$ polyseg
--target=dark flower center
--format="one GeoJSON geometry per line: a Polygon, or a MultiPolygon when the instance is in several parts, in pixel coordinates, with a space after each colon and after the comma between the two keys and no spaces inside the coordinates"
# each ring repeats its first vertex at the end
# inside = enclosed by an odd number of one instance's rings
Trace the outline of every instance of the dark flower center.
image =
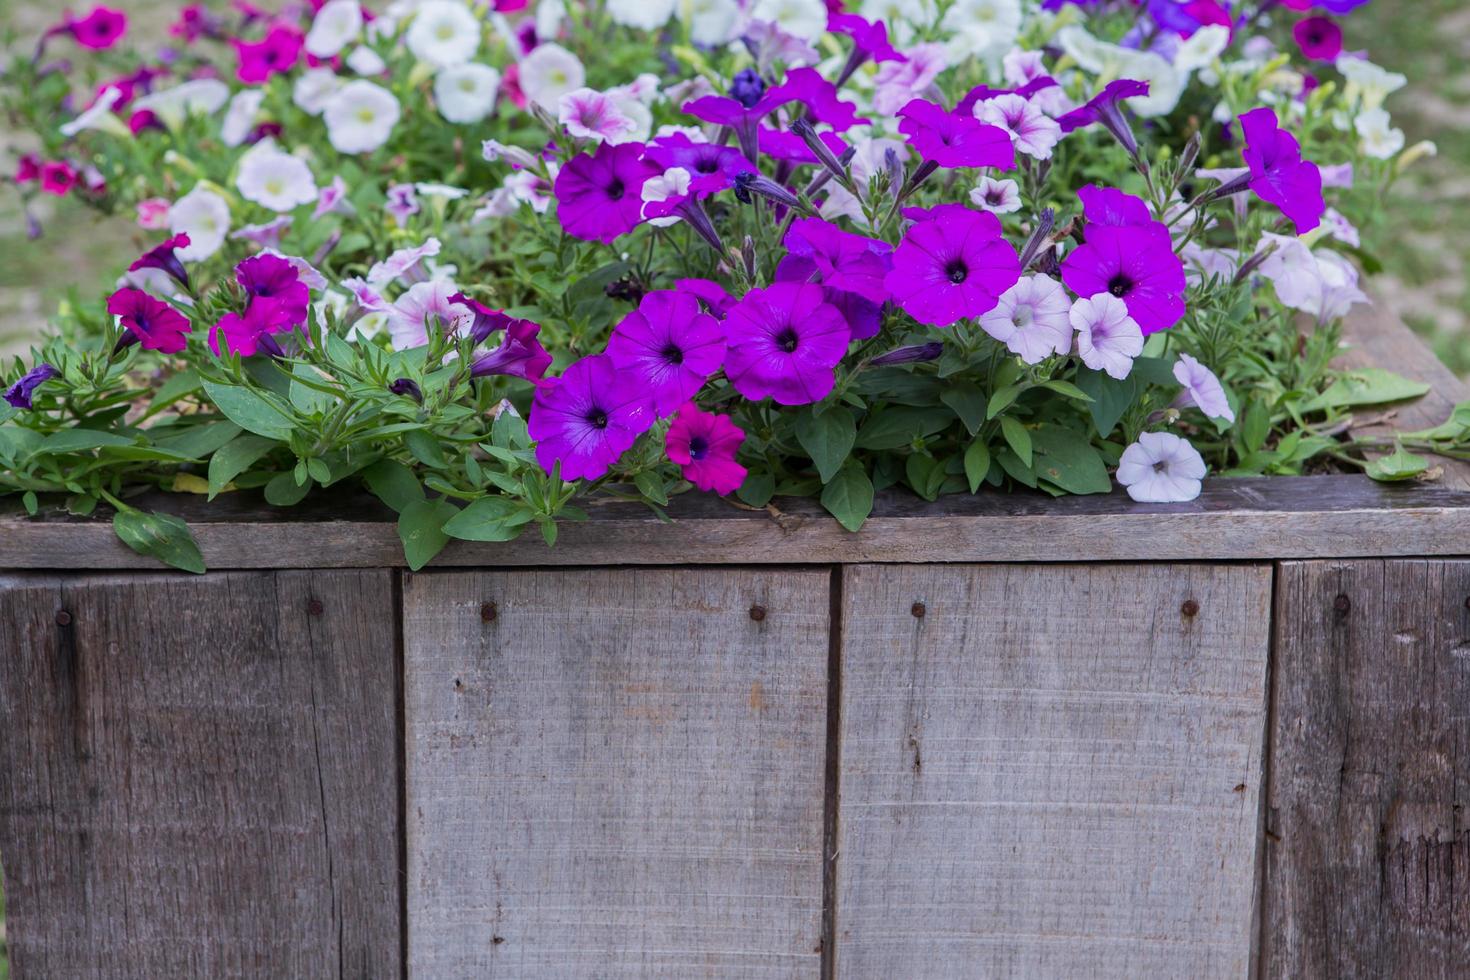
{"type": "Polygon", "coordinates": [[[585,416],[588,423],[595,429],[602,430],[607,428],[609,421],[608,415],[606,411],[599,408],[591,408],[585,416]]]}
{"type": "Polygon", "coordinates": [[[613,178],[606,188],[606,193],[610,200],[621,200],[625,192],[625,186],[621,179],[617,178],[613,178]]]}
{"type": "Polygon", "coordinates": [[[945,268],[945,274],[952,283],[956,284],[960,284],[966,281],[969,273],[968,267],[964,261],[960,259],[954,259],[945,268]]]}
{"type": "Polygon", "coordinates": [[[1121,272],[1112,278],[1108,284],[1108,292],[1115,297],[1122,298],[1126,296],[1134,287],[1134,282],[1121,272]]]}
{"type": "Polygon", "coordinates": [[[1155,473],[1166,473],[1169,467],[1167,461],[1161,460],[1153,463],[1152,467],[1155,473]]]}
{"type": "Polygon", "coordinates": [[[669,363],[676,365],[682,365],[684,358],[683,350],[675,344],[670,343],[661,350],[661,357],[669,363]]]}
{"type": "Polygon", "coordinates": [[[695,436],[690,439],[689,450],[690,455],[693,460],[700,460],[704,458],[708,451],[709,447],[707,440],[702,436],[695,436]]]}
{"type": "Polygon", "coordinates": [[[777,343],[781,350],[787,353],[792,353],[797,349],[799,340],[797,333],[793,327],[787,326],[777,334],[775,338],[777,343]]]}
{"type": "Polygon", "coordinates": [[[698,160],[695,165],[696,172],[703,174],[711,174],[717,172],[718,168],[718,160],[706,157],[698,160]]]}

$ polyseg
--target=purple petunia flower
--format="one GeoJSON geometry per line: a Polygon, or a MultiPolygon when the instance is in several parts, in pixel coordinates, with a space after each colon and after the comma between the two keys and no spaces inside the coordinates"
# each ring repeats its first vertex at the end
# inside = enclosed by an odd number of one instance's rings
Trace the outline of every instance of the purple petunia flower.
{"type": "Polygon", "coordinates": [[[892,264],[891,257],[892,247],[885,242],[848,232],[820,218],[803,218],[792,223],[783,241],[790,254],[808,259],[816,266],[819,282],[831,289],[857,294],[875,303],[885,302],[890,294],[884,280],[892,264]]]}
{"type": "MultiPolygon", "coordinates": [[[[881,330],[883,303],[874,302],[856,293],[842,291],[823,286],[825,299],[840,312],[848,325],[853,340],[861,340],[873,337],[881,330]]],[[[780,260],[775,270],[773,278],[774,282],[809,283],[821,284],[821,273],[815,261],[811,257],[789,254],[780,260]]]]}
{"type": "Polygon", "coordinates": [[[1122,300],[1145,335],[1172,327],[1184,314],[1185,273],[1182,260],[1174,253],[1171,235],[1163,224],[1149,218],[1143,201],[1120,192],[1089,186],[1081,191],[1088,223],[1085,242],[1074,250],[1062,264],[1062,280],[1079,296],[1088,298],[1104,292],[1122,300]]]}
{"type": "Polygon", "coordinates": [[[190,238],[185,232],[173,236],[144,253],[130,266],[128,271],[137,271],[147,268],[160,269],[174,279],[187,290],[191,288],[188,274],[181,261],[175,253],[175,249],[190,247],[190,238]]]}
{"type": "Polygon", "coordinates": [[[661,172],[656,165],[643,159],[645,148],[641,143],[608,144],[603,142],[592,155],[583,154],[572,158],[558,173],[554,186],[554,194],[558,203],[557,216],[567,234],[586,240],[609,243],[636,227],[642,216],[642,187],[647,180],[661,172]]]}
{"type": "Polygon", "coordinates": [[[492,309],[460,292],[449,295],[449,302],[469,308],[473,315],[473,321],[468,334],[471,343],[476,346],[483,343],[493,332],[507,328],[515,320],[502,311],[492,309]]]}
{"type": "Polygon", "coordinates": [[[895,303],[920,322],[945,328],[964,318],[977,318],[995,308],[1000,296],[1020,280],[1021,268],[1015,251],[1003,238],[1001,221],[992,213],[974,211],[961,205],[943,205],[925,212],[919,209],[906,209],[905,215],[921,218],[905,232],[885,281],[895,303]]]}
{"type": "Polygon", "coordinates": [[[229,353],[244,357],[252,356],[262,351],[272,356],[283,356],[284,352],[271,335],[293,329],[289,317],[280,304],[269,299],[257,299],[250,303],[243,314],[231,312],[223,315],[210,331],[209,346],[216,356],[224,356],[220,340],[222,334],[229,353]]]}
{"type": "Polygon", "coordinates": [[[778,100],[778,104],[797,102],[805,108],[807,117],[815,122],[825,124],[840,133],[858,125],[871,125],[871,120],[857,115],[855,104],[841,100],[836,86],[813,68],[804,67],[790,70],[782,83],[771,90],[769,96],[778,100]]]}
{"type": "Polygon", "coordinates": [[[388,390],[393,394],[410,398],[419,404],[423,404],[423,395],[421,387],[412,379],[405,377],[400,377],[391,382],[388,386],[388,390]]]}
{"type": "Polygon", "coordinates": [[[1322,192],[1322,175],[1316,164],[1302,158],[1298,142],[1290,133],[1280,128],[1275,111],[1261,106],[1238,117],[1246,142],[1242,155],[1250,169],[1249,186],[1261,199],[1279,208],[1294,223],[1299,234],[1316,229],[1325,208],[1322,192]]]}
{"type": "Polygon", "coordinates": [[[279,316],[283,329],[292,329],[305,323],[310,302],[310,290],[301,279],[297,268],[284,257],[267,253],[263,253],[241,261],[235,268],[236,280],[251,299],[252,303],[256,300],[267,300],[279,306],[279,316]]]}
{"type": "Polygon", "coordinates": [[[896,113],[901,119],[899,130],[925,161],[945,168],[964,167],[997,167],[1009,169],[1015,166],[1015,154],[1010,136],[1004,129],[983,123],[971,116],[964,116],[954,113],[935,103],[914,99],[896,113]]]}
{"type": "MultiPolygon", "coordinates": [[[[758,132],[758,146],[761,153],[775,160],[804,165],[816,164],[821,162],[807,141],[799,134],[791,130],[781,130],[761,125],[758,132]]],[[[820,132],[817,137],[834,158],[840,159],[849,149],[848,144],[832,132],[820,132]]]]}
{"type": "Polygon", "coordinates": [[[1150,91],[1148,82],[1128,79],[1120,79],[1109,83],[1100,93],[1084,105],[1057,120],[1064,134],[1100,123],[1120,142],[1131,157],[1138,158],[1138,145],[1131,128],[1118,103],[1129,98],[1146,96],[1150,91]]]}
{"type": "Polygon", "coordinates": [[[944,344],[940,342],[931,342],[922,344],[900,347],[873,358],[870,363],[873,366],[882,366],[933,361],[942,356],[944,344]]]}
{"type": "Polygon", "coordinates": [[[1089,183],[1077,192],[1084,205],[1084,215],[1090,224],[1116,226],[1141,225],[1150,223],[1153,219],[1146,203],[1140,198],[1117,189],[1100,187],[1089,183]]]}
{"type": "Polygon", "coordinates": [[[606,355],[586,357],[570,365],[560,377],[543,381],[536,391],[528,424],[528,433],[537,443],[535,450],[538,463],[550,474],[559,463],[561,480],[600,479],[656,420],[646,392],[639,383],[623,375],[606,355]]]}
{"type": "Polygon", "coordinates": [[[497,348],[474,359],[471,365],[471,377],[483,377],[501,375],[521,378],[533,382],[539,381],[553,361],[553,356],[543,348],[538,339],[540,325],[527,319],[509,319],[504,328],[505,334],[497,348]]]}
{"type": "Polygon", "coordinates": [[[1341,27],[1327,17],[1315,16],[1306,18],[1294,25],[1292,35],[1305,57],[1311,60],[1334,62],[1343,50],[1343,32],[1341,27]]]}
{"type": "Polygon", "coordinates": [[[701,490],[725,495],[739,489],[748,471],[736,461],[736,454],[746,435],[728,417],[703,411],[691,402],[680,408],[666,436],[665,447],[669,459],[680,465],[683,477],[701,490]]]}
{"type": "Polygon", "coordinates": [[[186,337],[192,330],[188,319],[171,306],[138,288],[126,287],[117,290],[109,298],[107,304],[108,313],[119,318],[126,332],[118,346],[123,347],[135,342],[140,343],[143,348],[169,354],[179,353],[187,347],[186,337]]]}
{"type": "Polygon", "coordinates": [[[695,278],[676,279],[675,286],[678,291],[694,296],[705,310],[718,319],[723,319],[735,302],[734,298],[718,283],[712,280],[695,278]]]}
{"type": "Polygon", "coordinates": [[[691,294],[669,291],[654,291],[644,296],[637,309],[626,315],[615,327],[607,345],[606,354],[617,368],[639,384],[651,396],[656,414],[661,417],[668,415],[693,396],[705,382],[723,363],[726,345],[724,326],[711,315],[701,312],[698,300],[691,294]]]}
{"type": "Polygon", "coordinates": [[[717,192],[733,188],[738,177],[743,174],[757,172],[756,166],[745,158],[738,149],[713,143],[695,141],[681,131],[661,137],[648,144],[644,154],[645,159],[658,165],[659,173],[678,166],[691,174],[690,192],[700,198],[705,198],[717,192]]]}
{"type": "Polygon", "coordinates": [[[5,390],[2,398],[14,408],[30,410],[33,406],[33,396],[36,388],[60,374],[59,370],[51,364],[42,362],[38,364],[5,390]]]}
{"type": "Polygon", "coordinates": [[[840,312],[826,301],[822,287],[804,283],[777,283],[763,289],[753,289],[729,310],[726,320],[728,347],[724,369],[734,389],[747,398],[757,400],[770,397],[782,405],[800,405],[819,401],[830,392],[835,382],[833,370],[846,352],[850,339],[849,327],[840,312]]]}

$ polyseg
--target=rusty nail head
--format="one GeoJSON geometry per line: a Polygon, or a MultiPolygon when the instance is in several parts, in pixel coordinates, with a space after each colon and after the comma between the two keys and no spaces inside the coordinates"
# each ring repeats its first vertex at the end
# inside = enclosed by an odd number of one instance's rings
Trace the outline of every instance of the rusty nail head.
{"type": "Polygon", "coordinates": [[[1333,601],[1333,606],[1336,611],[1341,614],[1347,613],[1351,608],[1351,602],[1348,596],[1344,594],[1338,594],[1333,601]]]}
{"type": "Polygon", "coordinates": [[[756,622],[762,622],[766,617],[767,610],[763,605],[755,604],[750,607],[749,615],[751,619],[756,622]]]}
{"type": "Polygon", "coordinates": [[[72,624],[72,617],[68,610],[59,610],[55,616],[55,621],[58,626],[66,627],[72,624]]]}
{"type": "Polygon", "coordinates": [[[308,613],[313,617],[322,615],[324,608],[322,602],[317,598],[310,598],[308,605],[308,613]]]}
{"type": "Polygon", "coordinates": [[[491,601],[486,601],[480,608],[480,616],[483,622],[492,622],[496,620],[498,616],[498,608],[495,602],[491,601]]]}
{"type": "Polygon", "coordinates": [[[1190,598],[1184,601],[1181,606],[1181,613],[1187,617],[1194,617],[1200,612],[1200,606],[1197,600],[1190,598]]]}
{"type": "Polygon", "coordinates": [[[910,611],[913,618],[923,618],[927,611],[925,603],[921,601],[917,601],[912,604],[910,611]]]}

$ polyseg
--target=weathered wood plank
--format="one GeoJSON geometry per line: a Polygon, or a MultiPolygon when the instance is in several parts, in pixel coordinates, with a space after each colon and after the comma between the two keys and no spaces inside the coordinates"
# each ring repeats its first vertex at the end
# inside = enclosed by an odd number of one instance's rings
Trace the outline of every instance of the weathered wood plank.
{"type": "Polygon", "coordinates": [[[830,572],[809,570],[609,570],[419,574],[405,579],[405,674],[408,762],[409,961],[411,977],[456,978],[815,978],[819,964],[830,572]]]}
{"type": "Polygon", "coordinates": [[[78,578],[19,574],[0,578],[0,851],[4,864],[8,942],[17,980],[397,976],[401,968],[396,721],[396,659],[392,572],[223,574],[201,579],[169,574],[78,578]]]}
{"type": "Polygon", "coordinates": [[[838,977],[1245,977],[1251,953],[1271,578],[1268,566],[855,566],[844,573],[836,967],[838,977]]]}
{"type": "MultiPolygon", "coordinates": [[[[1372,305],[1357,307],[1343,323],[1343,339],[1349,346],[1335,363],[1345,369],[1376,367],[1392,370],[1413,380],[1430,385],[1432,389],[1422,397],[1387,410],[1371,408],[1359,412],[1362,423],[1352,429],[1354,435],[1371,439],[1390,438],[1394,432],[1420,431],[1439,425],[1448,419],[1456,403],[1470,400],[1470,387],[1439,360],[1422,340],[1380,300],[1372,305]]],[[[1470,463],[1441,457],[1436,460],[1443,470],[1440,482],[1455,489],[1470,490],[1470,463]]]]}
{"type": "MultiPolygon", "coordinates": [[[[1470,494],[1436,486],[1388,487],[1354,475],[1318,477],[1208,480],[1200,498],[1188,504],[1139,505],[1120,495],[1060,498],[1031,493],[956,495],[929,504],[899,492],[883,495],[861,534],[847,533],[812,500],[781,500],[779,515],[738,510],[725,501],[694,493],[676,499],[668,510],[676,521],[664,524],[644,506],[617,502],[596,503],[590,522],[564,524],[557,546],[549,549],[534,531],[503,545],[454,542],[435,563],[442,566],[564,566],[658,564],[768,564],[884,562],[1024,562],[1206,560],[1454,555],[1470,549],[1470,494]]],[[[211,568],[402,567],[402,551],[392,513],[362,498],[324,500],[297,510],[277,511],[233,495],[208,505],[176,496],[149,503],[187,518],[211,568]]],[[[158,567],[117,541],[108,522],[54,517],[32,521],[13,513],[0,515],[0,566],[16,569],[98,569],[158,567]]]]}
{"type": "Polygon", "coordinates": [[[1279,567],[1275,614],[1276,632],[1262,947],[1263,977],[1462,977],[1470,960],[1470,837],[1462,810],[1470,793],[1470,768],[1460,756],[1470,742],[1470,562],[1409,561],[1291,562],[1279,567]]]}

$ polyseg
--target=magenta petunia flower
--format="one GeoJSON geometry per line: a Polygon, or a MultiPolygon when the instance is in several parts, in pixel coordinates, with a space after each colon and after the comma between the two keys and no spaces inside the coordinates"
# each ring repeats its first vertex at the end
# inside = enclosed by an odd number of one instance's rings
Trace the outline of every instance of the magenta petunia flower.
{"type": "Polygon", "coordinates": [[[186,248],[192,243],[187,233],[178,233],[144,253],[129,267],[128,271],[137,271],[147,268],[155,268],[163,271],[174,279],[187,290],[191,288],[188,274],[181,261],[175,253],[175,249],[186,248]]]}
{"type": "Polygon", "coordinates": [[[543,348],[538,339],[540,325],[527,319],[510,319],[504,328],[505,334],[497,348],[475,358],[471,365],[471,377],[483,377],[501,375],[521,378],[534,382],[539,381],[553,361],[553,356],[543,348]]]}
{"type": "Polygon", "coordinates": [[[956,113],[964,115],[974,114],[975,106],[980,102],[1008,95],[1017,95],[1029,101],[1037,93],[1059,87],[1059,83],[1049,75],[1041,75],[1016,88],[1008,89],[997,89],[984,85],[979,85],[971,89],[956,105],[956,113]]]}
{"type": "Polygon", "coordinates": [[[886,302],[889,293],[884,280],[891,266],[892,247],[885,242],[848,232],[820,218],[797,219],[789,228],[783,242],[791,254],[812,260],[821,276],[817,281],[832,289],[855,293],[877,303],[886,302]]]}
{"type": "Polygon", "coordinates": [[[57,196],[65,196],[80,183],[80,174],[72,165],[64,161],[50,161],[40,164],[39,177],[42,191],[57,196]]]}
{"type": "Polygon", "coordinates": [[[1020,280],[1021,267],[1014,249],[1004,240],[1001,222],[993,213],[975,211],[961,205],[943,205],[926,212],[908,208],[906,215],[926,217],[909,227],[893,257],[893,267],[885,281],[895,303],[921,323],[945,327],[965,318],[977,318],[995,308],[1000,296],[1020,280]]]}
{"type": "Polygon", "coordinates": [[[1246,144],[1242,152],[1250,171],[1249,187],[1263,200],[1277,207],[1294,223],[1299,234],[1315,229],[1325,208],[1322,192],[1322,175],[1316,164],[1303,159],[1296,138],[1280,127],[1275,111],[1262,106],[1239,117],[1246,144]]]}
{"type": "Polygon", "coordinates": [[[804,67],[791,69],[782,83],[769,91],[766,97],[777,100],[777,105],[793,102],[800,103],[810,120],[827,125],[837,132],[843,132],[857,125],[869,125],[871,120],[857,115],[855,104],[841,100],[836,86],[813,68],[804,67]]]}
{"type": "Polygon", "coordinates": [[[82,18],[68,18],[63,25],[63,30],[71,35],[78,45],[93,50],[102,50],[112,47],[124,36],[127,28],[127,17],[124,12],[98,5],[82,18]]]}
{"type": "Polygon", "coordinates": [[[981,122],[973,117],[956,114],[935,103],[914,99],[896,113],[902,120],[898,128],[924,160],[942,167],[997,167],[1009,169],[1015,166],[1015,153],[1009,133],[1003,129],[981,122]]]}
{"type": "Polygon", "coordinates": [[[567,234],[586,240],[609,243],[636,227],[642,216],[642,187],[647,180],[662,173],[656,164],[643,160],[645,146],[639,143],[626,143],[614,146],[603,142],[592,155],[583,154],[572,158],[558,173],[554,186],[554,194],[558,203],[557,216],[567,234]]]}
{"type": "Polygon", "coordinates": [[[1303,19],[1294,25],[1292,34],[1304,56],[1312,60],[1334,62],[1343,51],[1343,32],[1340,26],[1329,18],[1321,16],[1314,16],[1303,19]]]}
{"type": "Polygon", "coordinates": [[[671,291],[655,291],[645,295],[636,309],[625,316],[614,329],[607,345],[606,354],[617,368],[643,387],[652,399],[655,412],[660,417],[668,415],[693,396],[722,365],[726,349],[725,330],[720,321],[700,310],[698,300],[690,294],[671,291]]]}
{"type": "Polygon", "coordinates": [[[1108,83],[1101,92],[1083,106],[1062,116],[1057,121],[1064,134],[1096,124],[1102,124],[1124,147],[1129,154],[1136,158],[1138,153],[1137,141],[1120,105],[1126,99],[1148,95],[1150,90],[1148,82],[1129,79],[1121,79],[1108,83]]]}
{"type": "Polygon", "coordinates": [[[695,141],[681,131],[654,140],[645,148],[644,159],[657,165],[660,173],[676,167],[686,170],[691,176],[689,192],[700,198],[705,198],[717,192],[733,188],[738,177],[743,174],[757,172],[756,166],[746,159],[738,149],[708,142],[695,141]]]}
{"type": "Polygon", "coordinates": [[[675,280],[675,286],[678,291],[694,296],[705,310],[718,319],[723,319],[735,302],[734,298],[718,283],[712,280],[693,278],[675,280]]]}
{"type": "Polygon", "coordinates": [[[781,405],[800,405],[819,401],[831,391],[835,380],[833,370],[845,353],[850,340],[849,327],[840,312],[827,301],[821,286],[804,283],[778,283],[763,289],[753,289],[731,308],[726,318],[728,348],[724,368],[734,389],[752,401],[770,397],[781,405]]]}
{"type": "Polygon", "coordinates": [[[238,56],[237,77],[243,84],[263,84],[276,74],[290,71],[299,60],[303,49],[304,36],[294,29],[283,24],[273,25],[262,40],[254,42],[248,42],[236,39],[232,41],[238,56]]]}
{"type": "MultiPolygon", "coordinates": [[[[821,162],[813,148],[801,135],[789,129],[777,129],[761,125],[758,134],[758,145],[761,153],[777,161],[806,165],[817,164],[821,162]]],[[[849,149],[848,144],[832,132],[819,132],[816,137],[834,159],[840,159],[849,149]]]]}
{"type": "Polygon", "coordinates": [[[310,302],[310,291],[293,264],[281,256],[269,254],[260,254],[241,261],[235,268],[236,280],[252,300],[261,299],[272,301],[280,306],[279,317],[290,321],[288,329],[304,324],[310,302]]]}
{"type": "Polygon", "coordinates": [[[187,346],[186,336],[192,331],[189,320],[171,306],[138,288],[124,287],[113,293],[106,304],[108,313],[119,318],[122,325],[127,332],[119,343],[122,347],[136,341],[146,349],[172,354],[182,352],[187,346]]]}
{"type": "Polygon", "coordinates": [[[680,465],[684,478],[702,490],[724,495],[734,492],[744,481],[747,470],[736,461],[737,452],[746,435],[726,416],[704,412],[691,402],[680,408],[666,436],[665,447],[669,459],[680,465]]]}
{"type": "MultiPolygon", "coordinates": [[[[847,322],[852,339],[861,340],[873,337],[881,330],[883,304],[872,301],[856,293],[837,290],[823,285],[826,301],[836,308],[847,322]]],[[[809,283],[821,284],[822,274],[816,262],[811,257],[789,254],[780,260],[774,272],[773,281],[778,282],[809,283]]]]}
{"type": "Polygon", "coordinates": [[[244,357],[253,356],[261,350],[273,356],[281,356],[284,352],[271,335],[294,329],[289,312],[279,303],[270,299],[255,299],[250,302],[243,314],[233,312],[223,315],[210,331],[208,344],[216,356],[223,356],[224,350],[220,339],[222,335],[229,353],[244,357]]]}
{"type": "Polygon", "coordinates": [[[34,391],[41,385],[60,375],[59,370],[51,364],[42,362],[34,367],[4,391],[3,398],[12,408],[30,410],[33,406],[34,391]]]}
{"type": "Polygon", "coordinates": [[[477,346],[485,341],[492,333],[506,328],[516,320],[500,310],[492,309],[466,295],[462,291],[448,296],[450,303],[458,304],[469,309],[474,317],[468,335],[473,345],[477,346]]]}
{"type": "Polygon", "coordinates": [[[1080,297],[1091,297],[1104,292],[1121,299],[1145,335],[1171,327],[1184,316],[1185,273],[1182,260],[1175,254],[1170,233],[1163,224],[1147,218],[1147,209],[1140,200],[1121,193],[1089,186],[1083,198],[1089,220],[1084,243],[1073,250],[1062,264],[1062,280],[1080,297]]]}
{"type": "Polygon", "coordinates": [[[538,463],[550,474],[559,463],[561,480],[600,479],[656,420],[650,401],[642,386],[619,371],[605,354],[574,361],[558,378],[545,380],[538,386],[528,423],[528,433],[537,443],[535,451],[538,463]]]}
{"type": "MultiPolygon", "coordinates": [[[[828,15],[828,32],[849,36],[854,43],[854,55],[862,54],[861,61],[870,58],[876,62],[907,61],[906,56],[892,46],[889,40],[886,25],[882,20],[871,21],[854,14],[835,12],[828,15]]],[[[851,70],[845,70],[847,75],[851,75],[851,70]]],[[[836,84],[840,85],[844,78],[836,84]]]]}

